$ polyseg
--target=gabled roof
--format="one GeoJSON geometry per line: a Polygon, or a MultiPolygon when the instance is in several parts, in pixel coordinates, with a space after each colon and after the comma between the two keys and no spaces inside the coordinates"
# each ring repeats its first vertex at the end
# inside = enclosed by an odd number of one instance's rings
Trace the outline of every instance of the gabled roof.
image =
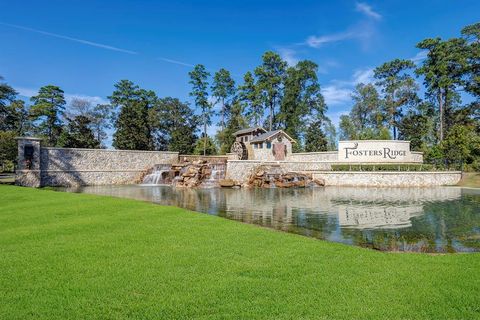
{"type": "Polygon", "coordinates": [[[264,128],[260,127],[253,127],[249,128],[243,129],[237,131],[234,133],[232,134],[235,136],[242,134],[244,134],[252,132],[259,130],[266,132],[266,130],[264,128]]]}
{"type": "Polygon", "coordinates": [[[268,140],[276,135],[280,133],[283,133],[284,136],[292,142],[297,142],[292,138],[287,134],[287,133],[282,130],[279,129],[279,130],[270,131],[255,137],[249,142],[253,143],[258,142],[262,142],[268,140]]]}

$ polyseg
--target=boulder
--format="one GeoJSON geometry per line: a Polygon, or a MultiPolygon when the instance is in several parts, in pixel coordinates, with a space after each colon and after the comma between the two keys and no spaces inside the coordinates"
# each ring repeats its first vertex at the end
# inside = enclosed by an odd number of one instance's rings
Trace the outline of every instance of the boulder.
{"type": "Polygon", "coordinates": [[[219,185],[222,187],[233,187],[235,186],[235,182],[231,179],[222,179],[224,180],[219,180],[219,185]]]}

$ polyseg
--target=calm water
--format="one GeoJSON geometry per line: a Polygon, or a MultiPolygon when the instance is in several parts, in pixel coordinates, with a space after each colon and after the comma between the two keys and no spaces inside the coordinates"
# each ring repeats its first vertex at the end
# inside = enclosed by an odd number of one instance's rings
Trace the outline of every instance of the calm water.
{"type": "Polygon", "coordinates": [[[388,251],[449,252],[467,252],[480,251],[480,190],[451,187],[425,188],[385,188],[333,187],[298,189],[177,189],[166,186],[148,186],[130,185],[128,186],[96,186],[68,189],[67,191],[88,193],[143,200],[165,205],[172,205],[200,212],[320,239],[388,251]]]}

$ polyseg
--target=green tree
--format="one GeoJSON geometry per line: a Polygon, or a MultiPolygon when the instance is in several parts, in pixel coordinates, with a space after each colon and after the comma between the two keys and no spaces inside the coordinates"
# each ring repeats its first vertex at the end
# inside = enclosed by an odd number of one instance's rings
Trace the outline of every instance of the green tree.
{"type": "Polygon", "coordinates": [[[220,141],[220,148],[219,153],[222,154],[228,153],[235,140],[234,133],[235,132],[246,127],[247,126],[247,122],[243,115],[243,108],[241,103],[237,100],[235,100],[231,108],[231,113],[225,129],[217,133],[217,140],[220,141]]]}
{"type": "Polygon", "coordinates": [[[217,153],[217,148],[214,142],[210,137],[206,136],[207,137],[202,137],[196,141],[196,143],[194,149],[193,154],[200,155],[216,155],[217,153]]]}
{"type": "Polygon", "coordinates": [[[305,152],[312,152],[327,151],[328,147],[328,141],[322,129],[322,123],[321,119],[311,123],[308,127],[305,134],[305,152]]]}
{"type": "Polygon", "coordinates": [[[156,145],[157,150],[163,150],[176,151],[182,154],[192,154],[197,138],[196,134],[198,123],[198,117],[195,116],[188,104],[182,102],[175,98],[167,97],[158,100],[155,106],[152,110],[152,120],[156,145]]]}
{"type": "Polygon", "coordinates": [[[357,130],[350,116],[348,115],[342,115],[340,116],[339,129],[340,129],[339,136],[340,140],[354,140],[358,139],[357,130]]]}
{"type": "Polygon", "coordinates": [[[223,131],[225,127],[225,122],[228,115],[230,111],[231,102],[235,94],[235,84],[234,80],[230,77],[230,72],[223,68],[214,74],[213,83],[211,88],[212,92],[212,96],[216,99],[215,104],[219,103],[221,104],[220,117],[220,122],[221,130],[223,131]]]}
{"type": "Polygon", "coordinates": [[[72,118],[67,118],[67,124],[61,134],[59,140],[59,144],[61,147],[74,148],[100,148],[100,142],[95,138],[93,130],[91,128],[91,119],[84,115],[78,115],[72,118]]]}
{"type": "Polygon", "coordinates": [[[96,140],[100,142],[101,147],[106,147],[103,143],[108,136],[107,130],[112,128],[113,109],[112,105],[108,104],[98,104],[90,111],[91,128],[94,133],[96,140]]]}
{"type": "Polygon", "coordinates": [[[207,128],[211,123],[211,118],[213,114],[212,106],[208,99],[208,77],[211,75],[206,70],[204,66],[198,63],[190,73],[189,71],[190,80],[189,82],[192,86],[192,91],[190,92],[190,96],[194,97],[195,105],[201,109],[200,121],[203,125],[203,132],[202,139],[204,139],[204,155],[208,154],[207,153],[207,128]]]}
{"type": "Polygon", "coordinates": [[[429,125],[430,121],[429,117],[425,116],[426,115],[411,112],[405,115],[398,124],[399,134],[399,139],[410,141],[410,146],[412,150],[420,151],[426,147],[428,142],[428,137],[430,133],[430,127],[429,125]]]}
{"type": "Polygon", "coordinates": [[[444,137],[445,127],[445,112],[452,108],[454,103],[460,99],[456,91],[457,87],[461,86],[463,82],[462,80],[467,64],[467,56],[465,43],[465,39],[454,38],[443,42],[439,37],[434,39],[425,39],[417,44],[418,49],[428,50],[427,57],[416,71],[417,75],[424,77],[424,83],[428,96],[432,98],[436,103],[438,109],[439,119],[438,124],[439,140],[442,141],[444,137]]]}
{"type": "Polygon", "coordinates": [[[51,146],[55,146],[62,129],[62,124],[61,117],[65,109],[65,103],[64,92],[58,86],[48,85],[40,88],[38,93],[39,94],[30,98],[33,104],[30,109],[31,116],[34,120],[34,124],[38,133],[45,136],[47,140],[45,141],[51,146]]]}
{"type": "Polygon", "coordinates": [[[8,116],[7,105],[15,100],[17,93],[12,87],[7,84],[3,82],[3,78],[4,77],[0,76],[0,130],[5,130],[4,126],[5,120],[8,116]]]}
{"type": "Polygon", "coordinates": [[[260,93],[264,104],[269,111],[268,123],[270,132],[274,127],[275,111],[281,100],[282,99],[283,85],[285,75],[285,71],[287,66],[286,62],[281,59],[279,54],[269,51],[262,56],[263,64],[255,69],[255,74],[258,79],[257,84],[260,93]]]}
{"type": "Polygon", "coordinates": [[[479,99],[480,99],[480,22],[474,23],[476,24],[469,25],[462,29],[461,33],[466,40],[465,43],[466,47],[467,61],[467,65],[465,71],[466,80],[465,81],[465,90],[479,99]]]}
{"type": "Polygon", "coordinates": [[[384,121],[381,109],[382,102],[376,88],[371,84],[367,84],[359,83],[356,87],[352,97],[354,104],[350,114],[354,124],[360,133],[368,128],[379,130],[384,121]]]}
{"type": "Polygon", "coordinates": [[[10,131],[0,131],[0,168],[1,172],[8,171],[13,171],[14,165],[16,161],[17,157],[17,143],[15,139],[17,133],[10,131]]]}
{"type": "Polygon", "coordinates": [[[251,126],[259,127],[261,123],[264,113],[261,96],[258,87],[255,82],[254,76],[251,72],[247,72],[244,77],[244,84],[239,87],[239,100],[245,112],[246,117],[249,122],[251,126]]]}
{"type": "Polygon", "coordinates": [[[325,113],[327,108],[320,90],[317,75],[318,65],[311,61],[306,60],[298,62],[296,66],[287,68],[286,73],[283,98],[281,102],[280,111],[277,116],[278,122],[285,130],[288,134],[299,142],[303,140],[303,136],[307,126],[309,119],[320,125],[325,118],[325,113]]]}
{"type": "Polygon", "coordinates": [[[456,124],[447,132],[445,139],[441,142],[440,147],[447,162],[451,164],[456,164],[465,163],[470,164],[479,159],[480,155],[480,137],[471,126],[456,124]]]}
{"type": "Polygon", "coordinates": [[[6,116],[0,126],[0,130],[8,131],[12,131],[19,135],[25,135],[30,129],[29,113],[27,109],[23,100],[15,100],[5,107],[6,112],[6,116]]]}
{"type": "Polygon", "coordinates": [[[112,128],[112,120],[114,115],[112,105],[108,104],[98,104],[95,106],[93,106],[90,100],[78,98],[74,98],[70,103],[68,110],[67,117],[72,119],[80,115],[87,117],[90,121],[90,127],[94,133],[95,139],[100,142],[101,146],[104,147],[103,142],[108,136],[106,130],[112,128]]]}
{"type": "Polygon", "coordinates": [[[385,115],[389,128],[393,130],[393,139],[397,140],[397,126],[402,114],[402,108],[413,105],[418,100],[416,92],[418,89],[415,80],[409,75],[408,71],[414,68],[415,64],[409,60],[404,60],[396,59],[381,65],[374,70],[374,76],[377,80],[376,85],[380,86],[384,95],[383,104],[385,115]]]}
{"type": "Polygon", "coordinates": [[[112,105],[116,108],[120,109],[115,121],[115,132],[113,136],[113,145],[116,149],[135,150],[153,150],[153,142],[150,125],[149,110],[155,104],[156,96],[154,92],[141,89],[131,81],[126,80],[122,80],[115,85],[115,90],[109,98],[112,105]]]}

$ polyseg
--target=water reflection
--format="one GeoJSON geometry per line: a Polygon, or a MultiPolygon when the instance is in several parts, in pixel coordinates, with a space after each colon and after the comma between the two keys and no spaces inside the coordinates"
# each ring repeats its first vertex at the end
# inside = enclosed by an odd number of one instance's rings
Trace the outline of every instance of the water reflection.
{"type": "Polygon", "coordinates": [[[480,192],[466,189],[448,187],[426,188],[366,188],[332,187],[304,189],[176,189],[163,186],[151,187],[131,185],[133,186],[94,186],[68,190],[76,192],[83,192],[144,200],[166,205],[172,205],[227,218],[321,239],[373,248],[381,250],[435,252],[480,251],[480,192]]]}

